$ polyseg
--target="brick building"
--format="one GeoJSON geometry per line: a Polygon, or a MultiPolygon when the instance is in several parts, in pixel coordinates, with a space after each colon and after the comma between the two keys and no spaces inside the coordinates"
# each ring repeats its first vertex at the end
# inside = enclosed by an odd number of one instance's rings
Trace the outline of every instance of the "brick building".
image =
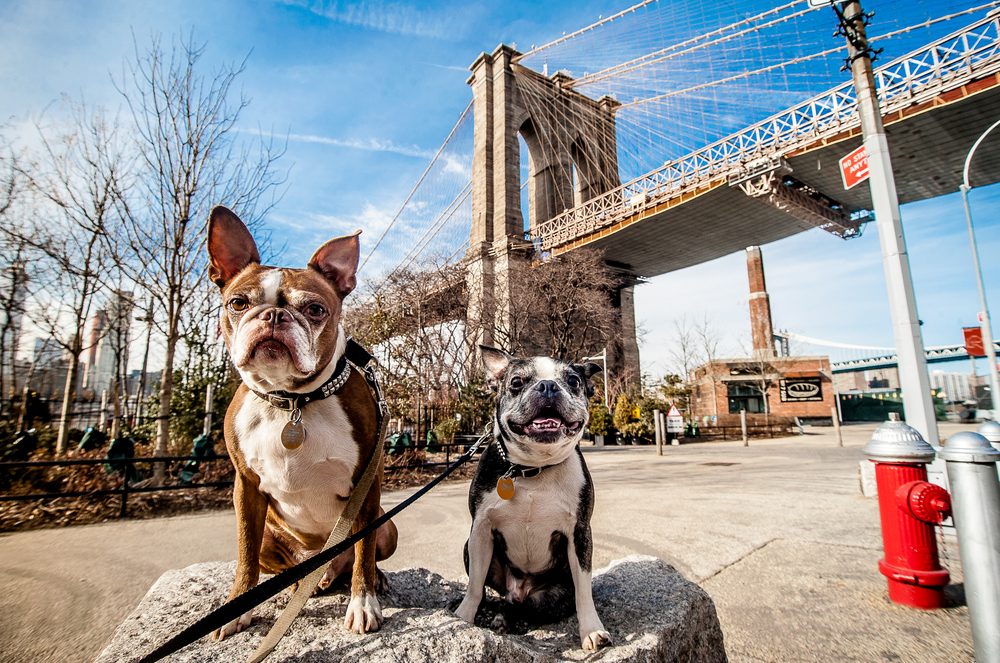
{"type": "Polygon", "coordinates": [[[753,350],[751,357],[716,359],[695,369],[692,375],[691,415],[696,417],[738,414],[742,408],[751,414],[767,412],[771,414],[811,420],[831,418],[831,411],[836,405],[829,357],[823,356],[779,356],[775,349],[773,327],[760,247],[747,248],[747,265],[750,290],[749,303],[753,350]]]}
{"type": "Polygon", "coordinates": [[[752,414],[765,412],[765,394],[767,410],[770,414],[808,419],[830,419],[835,400],[829,357],[824,356],[774,357],[718,359],[695,369],[693,373],[692,414],[697,417],[739,413],[742,408],[752,414]]]}

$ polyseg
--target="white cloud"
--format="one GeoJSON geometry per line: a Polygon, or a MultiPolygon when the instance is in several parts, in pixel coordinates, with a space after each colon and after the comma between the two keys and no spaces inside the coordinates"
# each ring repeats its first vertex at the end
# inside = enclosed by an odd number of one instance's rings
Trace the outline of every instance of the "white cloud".
{"type": "Polygon", "coordinates": [[[362,139],[351,138],[347,139],[307,134],[301,134],[291,133],[282,135],[251,128],[239,128],[238,132],[270,139],[286,139],[292,142],[319,144],[337,147],[392,154],[428,160],[434,157],[435,153],[415,146],[398,145],[391,141],[374,138],[362,139]]]}
{"type": "Polygon", "coordinates": [[[285,0],[286,4],[299,7],[314,14],[336,22],[392,34],[439,39],[450,39],[455,37],[458,25],[439,14],[433,15],[416,7],[398,2],[386,2],[377,0],[361,2],[342,2],[334,0],[285,0]]]}

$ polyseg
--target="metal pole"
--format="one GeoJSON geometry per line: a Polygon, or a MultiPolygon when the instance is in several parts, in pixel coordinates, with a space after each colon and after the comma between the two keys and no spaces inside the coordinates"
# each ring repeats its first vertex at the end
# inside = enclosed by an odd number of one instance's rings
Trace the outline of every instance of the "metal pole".
{"type": "Polygon", "coordinates": [[[106,389],[103,389],[101,397],[99,415],[99,420],[97,429],[103,432],[107,431],[106,418],[106,413],[108,401],[108,393],[106,389]]]}
{"type": "MultiPolygon", "coordinates": [[[[205,411],[203,427],[203,433],[206,437],[210,437],[211,429],[213,420],[214,398],[216,387],[215,380],[210,378],[206,390],[205,411]]],[[[221,364],[225,355],[225,345],[220,343],[217,350],[215,364],[221,364]]]]}
{"type": "Polygon", "coordinates": [[[602,351],[602,358],[604,381],[605,408],[610,412],[608,373],[607,360],[607,346],[602,351]]]}
{"type": "Polygon", "coordinates": [[[1000,550],[1000,486],[997,475],[997,463],[1000,453],[992,447],[984,436],[970,432],[960,432],[950,437],[938,455],[946,464],[951,490],[953,514],[957,533],[976,661],[983,663],[1000,663],[1000,550]]]}
{"type": "Polygon", "coordinates": [[[214,382],[209,382],[206,389],[205,412],[203,427],[203,433],[206,437],[210,436],[212,424],[213,416],[212,408],[214,399],[215,386],[214,382]]]}
{"type": "Polygon", "coordinates": [[[998,373],[997,358],[992,337],[991,324],[977,244],[975,236],[968,195],[971,186],[969,173],[972,159],[976,150],[982,142],[1000,124],[998,120],[993,124],[979,137],[970,150],[965,161],[963,172],[963,181],[960,187],[966,219],[970,245],[980,302],[979,320],[981,328],[983,343],[989,365],[989,372],[991,389],[992,415],[994,420],[1000,419],[1000,377],[998,373]]]}
{"type": "Polygon", "coordinates": [[[152,299],[150,299],[144,320],[147,322],[147,331],[144,351],[136,400],[136,405],[132,424],[133,428],[138,424],[139,420],[143,413],[143,408],[147,375],[148,360],[152,329],[153,324],[152,309],[152,299]]]}
{"type": "Polygon", "coordinates": [[[747,425],[746,410],[741,408],[740,413],[740,420],[743,443],[743,446],[748,447],[748,436],[747,425]]]}
{"type": "Polygon", "coordinates": [[[859,1],[852,0],[843,4],[842,11],[835,3],[834,8],[841,20],[841,26],[847,38],[850,63],[856,92],[865,147],[868,155],[870,175],[869,183],[880,243],[897,356],[900,381],[907,423],[919,431],[928,442],[937,447],[939,441],[917,309],[888,145],[878,105],[869,49],[865,29],[865,17],[859,1]]]}
{"type": "Polygon", "coordinates": [[[657,451],[657,455],[663,456],[663,428],[661,427],[660,410],[655,408],[653,412],[655,437],[657,451]]]}
{"type": "Polygon", "coordinates": [[[841,424],[837,409],[836,407],[831,407],[831,415],[835,431],[835,433],[838,443],[838,447],[843,447],[843,441],[841,428],[841,424]]]}

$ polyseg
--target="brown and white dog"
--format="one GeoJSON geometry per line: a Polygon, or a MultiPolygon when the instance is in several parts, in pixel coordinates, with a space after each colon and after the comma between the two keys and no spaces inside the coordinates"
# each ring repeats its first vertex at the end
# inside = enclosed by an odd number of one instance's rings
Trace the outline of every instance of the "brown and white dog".
{"type": "MultiPolygon", "coordinates": [[[[224,436],[236,473],[234,496],[238,535],[238,561],[230,599],[256,586],[261,571],[276,574],[321,550],[378,440],[376,402],[363,376],[342,360],[348,339],[342,325],[342,301],[355,287],[360,248],[357,234],[329,240],[316,251],[305,270],[262,266],[257,247],[245,224],[230,210],[219,206],[211,211],[207,236],[211,278],[222,290],[221,330],[242,383],[227,410],[224,436]],[[297,430],[305,429],[305,439],[288,444],[283,432],[290,422],[290,412],[273,405],[269,397],[280,394],[298,401],[322,388],[323,395],[301,405],[297,430]]],[[[353,566],[351,596],[343,626],[359,634],[379,629],[383,619],[376,593],[378,578],[376,563],[394,553],[398,534],[391,521],[331,562],[319,587],[324,589],[353,566]]],[[[357,531],[380,515],[380,476],[376,477],[351,531],[357,531]]],[[[251,623],[250,611],[214,633],[216,640],[238,632],[251,623]]]]}

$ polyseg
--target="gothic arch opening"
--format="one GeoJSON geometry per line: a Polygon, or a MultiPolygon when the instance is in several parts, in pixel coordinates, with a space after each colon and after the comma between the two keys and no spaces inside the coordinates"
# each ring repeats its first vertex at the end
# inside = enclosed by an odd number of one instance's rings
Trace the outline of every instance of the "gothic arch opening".
{"type": "Polygon", "coordinates": [[[541,173],[539,169],[541,150],[538,134],[531,119],[527,118],[518,129],[518,157],[520,177],[520,197],[521,213],[523,221],[523,230],[527,232],[532,229],[541,221],[547,219],[540,197],[545,187],[540,182],[541,173]]]}
{"type": "Polygon", "coordinates": [[[594,185],[594,169],[587,150],[581,143],[579,136],[570,147],[570,155],[573,167],[573,181],[572,185],[573,197],[573,205],[578,206],[595,196],[594,185]]]}

